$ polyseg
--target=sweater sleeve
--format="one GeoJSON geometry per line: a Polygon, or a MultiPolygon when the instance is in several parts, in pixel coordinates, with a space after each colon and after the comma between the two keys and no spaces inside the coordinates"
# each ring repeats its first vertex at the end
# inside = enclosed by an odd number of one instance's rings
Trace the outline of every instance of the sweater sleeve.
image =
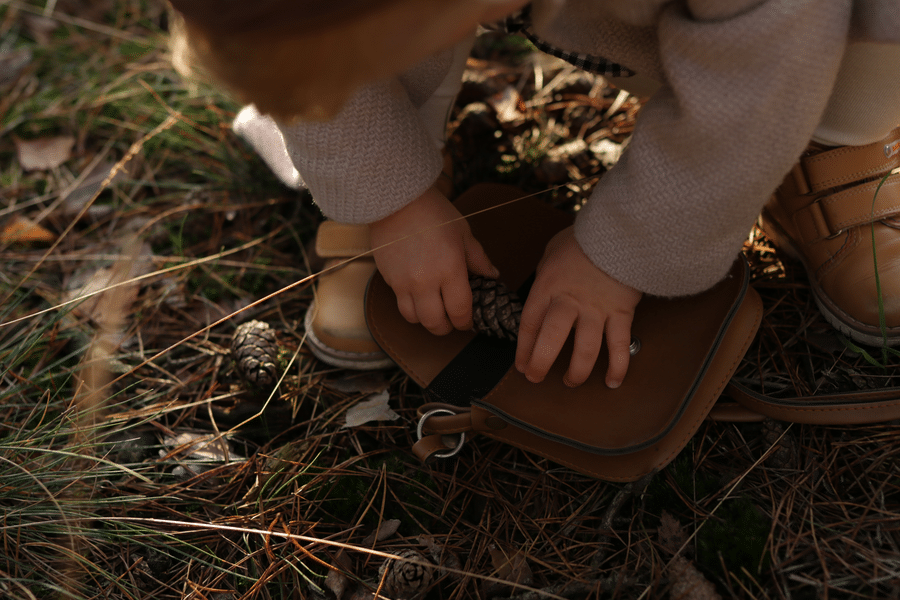
{"type": "Polygon", "coordinates": [[[289,156],[323,214],[336,221],[358,224],[376,221],[397,211],[426,191],[440,175],[442,164],[440,152],[419,117],[418,106],[428,98],[443,78],[450,66],[451,53],[445,52],[429,58],[394,80],[371,83],[358,90],[335,118],[327,122],[279,124],[289,156]]]}
{"type": "Polygon", "coordinates": [[[851,9],[851,0],[766,0],[733,14],[707,19],[690,11],[691,3],[671,2],[660,11],[657,22],[662,87],[642,108],[632,140],[617,165],[603,177],[576,221],[575,235],[583,250],[599,268],[614,278],[645,293],[666,296],[688,295],[706,290],[725,276],[762,206],[803,151],[822,114],[835,81],[847,39],[851,9]]]}

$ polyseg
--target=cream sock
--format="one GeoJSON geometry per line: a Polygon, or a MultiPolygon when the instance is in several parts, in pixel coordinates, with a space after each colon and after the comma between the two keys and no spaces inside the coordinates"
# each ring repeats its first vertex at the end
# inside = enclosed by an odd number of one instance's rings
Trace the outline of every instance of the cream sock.
{"type": "Polygon", "coordinates": [[[849,44],[845,53],[834,89],[820,124],[814,134],[813,141],[828,145],[865,145],[882,139],[900,124],[900,45],[858,42],[849,44]]]}

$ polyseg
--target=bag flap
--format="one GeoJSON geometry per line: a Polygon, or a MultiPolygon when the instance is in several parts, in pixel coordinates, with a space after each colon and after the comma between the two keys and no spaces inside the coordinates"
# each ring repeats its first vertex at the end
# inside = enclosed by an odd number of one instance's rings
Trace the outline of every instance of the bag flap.
{"type": "MultiPolygon", "coordinates": [[[[562,384],[572,350],[571,337],[543,382],[536,386],[512,368],[484,398],[473,399],[472,403],[536,435],[564,443],[581,450],[600,455],[628,454],[658,443],[684,416],[704,418],[715,398],[692,402],[704,378],[721,381],[717,396],[746,350],[747,336],[742,336],[742,344],[735,348],[720,347],[722,340],[748,289],[748,272],[743,260],[738,260],[726,279],[712,289],[697,296],[674,299],[646,297],[638,305],[632,327],[632,335],[640,341],[640,350],[631,360],[628,373],[621,387],[610,390],[604,382],[609,356],[602,351],[593,372],[586,383],[574,389],[562,384]],[[713,357],[722,352],[731,353],[731,357],[721,357],[717,368],[728,372],[710,371],[713,357]]],[[[758,321],[749,325],[751,338],[758,321]]]]}

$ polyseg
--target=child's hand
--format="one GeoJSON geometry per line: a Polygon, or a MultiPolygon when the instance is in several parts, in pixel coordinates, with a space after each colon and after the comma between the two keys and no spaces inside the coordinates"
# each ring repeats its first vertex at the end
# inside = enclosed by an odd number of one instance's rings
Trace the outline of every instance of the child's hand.
{"type": "Polygon", "coordinates": [[[371,242],[373,249],[394,242],[373,252],[377,267],[397,296],[399,311],[408,322],[421,324],[434,334],[444,335],[455,329],[466,330],[472,328],[472,296],[468,278],[468,271],[488,277],[497,277],[498,273],[460,213],[443,194],[432,188],[401,210],[370,225],[371,242]]]}
{"type": "Polygon", "coordinates": [[[564,379],[567,386],[575,387],[585,382],[593,369],[605,334],[610,360],[605,383],[612,388],[618,387],[624,378],[629,364],[630,330],[635,308],[641,297],[641,293],[616,281],[597,268],[583,252],[575,240],[573,227],[569,227],[556,235],[548,244],[536,272],[536,278],[522,312],[516,356],[516,367],[532,382],[541,382],[557,357],[573,326],[575,330],[574,348],[569,367],[564,379]]]}

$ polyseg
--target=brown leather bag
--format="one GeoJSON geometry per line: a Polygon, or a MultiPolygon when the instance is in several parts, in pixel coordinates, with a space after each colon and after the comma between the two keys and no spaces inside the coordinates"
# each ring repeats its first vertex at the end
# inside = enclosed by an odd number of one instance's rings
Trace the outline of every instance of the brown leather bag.
{"type": "MultiPolygon", "coordinates": [[[[401,317],[392,291],[377,273],[370,282],[366,302],[367,323],[377,343],[422,388],[429,402],[419,408],[419,441],[413,449],[422,459],[455,454],[467,434],[478,433],[514,445],[591,476],[610,481],[633,481],[668,464],[681,451],[707,417],[723,420],[760,420],[764,414],[780,418],[812,414],[812,410],[788,411],[737,389],[734,402],[714,407],[753,340],[762,317],[762,301],[750,286],[747,263],[739,256],[727,278],[708,291],[695,296],[673,299],[646,297],[638,305],[631,332],[641,347],[631,360],[628,375],[619,389],[605,387],[606,357],[602,352],[591,378],[575,389],[561,383],[571,355],[571,338],[543,382],[534,385],[514,368],[515,342],[458,330],[440,338],[401,317]]],[[[455,205],[468,219],[473,232],[500,271],[503,282],[525,298],[529,281],[549,239],[572,222],[572,216],[506,185],[477,185],[459,198],[455,205]]],[[[849,415],[865,414],[867,418],[900,418],[900,394],[875,406],[867,396],[867,412],[852,410],[853,401],[840,404],[844,409],[814,412],[842,422],[849,415]]]]}

